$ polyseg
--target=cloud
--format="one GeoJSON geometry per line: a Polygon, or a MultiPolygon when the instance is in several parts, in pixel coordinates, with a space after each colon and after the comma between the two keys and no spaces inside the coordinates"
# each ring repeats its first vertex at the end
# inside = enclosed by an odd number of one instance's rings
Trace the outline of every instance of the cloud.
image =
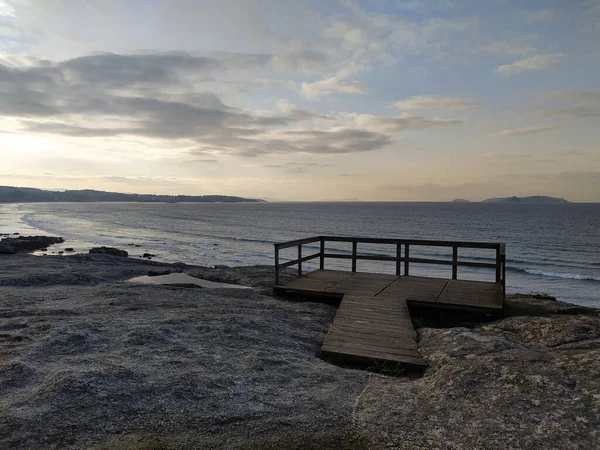
{"type": "Polygon", "coordinates": [[[444,110],[468,110],[480,108],[480,103],[474,100],[466,98],[453,98],[428,95],[422,95],[420,96],[415,96],[403,101],[399,101],[393,104],[395,107],[402,110],[423,110],[427,109],[444,110]]]}
{"type": "Polygon", "coordinates": [[[286,130],[263,135],[256,139],[241,142],[232,140],[231,144],[242,144],[244,147],[230,146],[229,151],[248,157],[254,157],[267,154],[306,154],[329,155],[360,153],[378,150],[392,143],[391,137],[383,133],[361,129],[339,127],[334,129],[324,130],[286,130]]]}
{"type": "Polygon", "coordinates": [[[291,103],[286,100],[278,100],[277,105],[278,109],[292,119],[300,121],[305,120],[321,120],[328,121],[337,120],[334,116],[322,114],[317,114],[313,113],[297,108],[297,106],[291,103]]]}
{"type": "Polygon", "coordinates": [[[339,154],[378,150],[391,142],[390,136],[378,130],[394,128],[377,126],[371,130],[368,123],[360,127],[339,126],[339,117],[305,111],[286,101],[278,102],[278,111],[257,111],[237,108],[226,104],[214,92],[196,92],[196,83],[188,89],[184,82],[197,76],[204,76],[216,67],[242,67],[265,64],[261,57],[244,58],[234,63],[232,55],[218,58],[201,58],[183,54],[129,55],[100,54],[56,63],[38,60],[14,66],[0,65],[0,79],[8,88],[0,91],[0,115],[19,120],[23,132],[60,135],[76,138],[87,138],[133,136],[168,141],[173,145],[210,154],[229,154],[247,157],[268,154],[339,154]],[[304,123],[321,124],[315,130],[304,123]]]}
{"type": "Polygon", "coordinates": [[[336,93],[357,94],[363,94],[368,91],[368,87],[362,83],[357,81],[344,81],[337,77],[329,78],[313,82],[301,82],[301,93],[307,98],[314,99],[336,93]]]}
{"type": "Polygon", "coordinates": [[[315,169],[329,167],[332,165],[328,164],[313,162],[289,162],[282,164],[267,164],[263,167],[278,169],[282,170],[288,173],[294,174],[303,173],[311,169],[315,169]]]}
{"type": "Polygon", "coordinates": [[[495,72],[505,76],[510,76],[524,71],[543,70],[559,63],[565,55],[561,53],[557,53],[553,54],[538,55],[528,58],[516,61],[512,63],[499,66],[495,72]]]}
{"type": "Polygon", "coordinates": [[[510,136],[521,135],[536,134],[554,130],[560,128],[556,125],[547,125],[549,126],[526,127],[514,129],[506,129],[494,135],[499,136],[505,136],[503,137],[510,136]]]}
{"type": "Polygon", "coordinates": [[[353,120],[356,125],[360,127],[381,132],[395,133],[407,130],[413,130],[426,129],[441,126],[458,125],[464,123],[463,120],[432,118],[426,118],[419,116],[413,116],[406,114],[395,117],[385,117],[366,114],[348,114],[347,117],[353,120]]]}

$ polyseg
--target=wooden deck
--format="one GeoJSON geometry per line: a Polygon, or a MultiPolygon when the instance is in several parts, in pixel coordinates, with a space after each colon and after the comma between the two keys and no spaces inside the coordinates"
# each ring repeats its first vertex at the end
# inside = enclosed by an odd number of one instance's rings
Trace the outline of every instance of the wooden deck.
{"type": "Polygon", "coordinates": [[[393,362],[409,368],[424,369],[426,365],[419,352],[409,308],[410,304],[435,308],[475,311],[494,316],[502,316],[503,288],[497,283],[408,276],[401,276],[367,273],[358,273],[328,270],[316,270],[275,288],[277,293],[310,296],[339,298],[341,302],[333,322],[326,336],[321,349],[321,356],[330,360],[347,363],[368,364],[375,362],[393,362]]]}
{"type": "Polygon", "coordinates": [[[328,236],[316,236],[275,244],[275,293],[332,300],[339,304],[339,309],[321,347],[321,357],[345,363],[371,364],[375,362],[391,362],[411,368],[424,369],[426,365],[419,352],[409,308],[428,309],[437,315],[442,310],[444,320],[465,313],[477,316],[496,317],[502,316],[505,290],[505,244],[500,243],[328,236]],[[415,276],[410,275],[410,263],[451,266],[451,277],[447,279],[415,276]],[[495,282],[458,280],[458,267],[493,269],[495,273],[495,282]],[[364,273],[357,270],[357,262],[366,260],[394,263],[395,275],[364,273]],[[433,247],[451,249],[452,259],[433,259],[431,253],[415,254],[415,250],[433,247]],[[325,269],[325,259],[351,260],[351,272],[325,269]],[[467,255],[465,259],[459,259],[459,249],[495,252],[482,260],[474,260],[467,255]],[[281,269],[297,266],[298,278],[286,283],[280,284],[281,269]],[[297,248],[297,258],[286,262],[280,262],[281,250],[297,248]],[[372,253],[372,245],[393,246],[395,255],[372,253]],[[319,259],[319,270],[303,273],[303,263],[319,259]],[[351,252],[340,253],[339,248],[327,248],[331,244],[351,244],[351,252]],[[320,251],[307,255],[303,254],[303,246],[314,248],[317,243],[320,251]],[[359,253],[358,245],[371,245],[367,253],[359,253]]]}

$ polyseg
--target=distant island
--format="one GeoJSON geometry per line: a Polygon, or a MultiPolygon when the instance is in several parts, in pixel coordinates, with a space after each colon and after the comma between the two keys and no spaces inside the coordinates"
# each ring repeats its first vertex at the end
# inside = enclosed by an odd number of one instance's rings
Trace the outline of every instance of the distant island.
{"type": "Polygon", "coordinates": [[[241,198],[243,197],[219,195],[203,195],[199,196],[179,195],[128,194],[93,190],[75,190],[55,191],[20,187],[0,186],[0,203],[23,203],[46,202],[165,202],[169,203],[190,202],[262,202],[265,200],[241,198]]]}
{"type": "MultiPolygon", "coordinates": [[[[510,197],[490,198],[482,201],[481,203],[508,203],[541,204],[539,203],[548,204],[559,204],[572,203],[567,200],[563,198],[559,198],[547,196],[535,196],[519,197],[514,196],[510,197]]],[[[462,199],[456,199],[451,202],[456,203],[472,203],[468,200],[462,199]]]]}

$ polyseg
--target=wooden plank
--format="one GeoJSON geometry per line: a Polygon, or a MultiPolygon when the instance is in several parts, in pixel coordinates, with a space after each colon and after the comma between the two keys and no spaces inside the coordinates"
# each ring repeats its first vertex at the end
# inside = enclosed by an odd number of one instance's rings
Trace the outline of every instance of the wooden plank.
{"type": "Polygon", "coordinates": [[[393,306],[389,308],[381,308],[368,310],[362,309],[348,309],[350,305],[346,305],[345,309],[337,311],[340,315],[344,315],[350,318],[353,317],[365,317],[376,318],[381,317],[382,319],[393,320],[407,319],[410,318],[410,311],[407,309],[401,309],[393,306]]]}
{"type": "Polygon", "coordinates": [[[444,279],[417,277],[408,276],[410,277],[402,277],[392,283],[377,295],[377,298],[396,298],[399,300],[414,300],[424,302],[429,302],[434,303],[442,292],[448,280],[444,279]]]}
{"type": "Polygon", "coordinates": [[[347,294],[357,293],[375,295],[389,285],[389,284],[398,279],[398,277],[392,275],[376,274],[356,273],[351,277],[347,278],[326,289],[338,292],[343,292],[347,294]]]}
{"type": "Polygon", "coordinates": [[[436,302],[436,304],[461,305],[472,307],[476,307],[501,310],[503,305],[503,293],[502,286],[497,283],[460,280],[450,280],[436,302]]]}
{"type": "Polygon", "coordinates": [[[389,304],[385,306],[384,305],[370,306],[363,303],[358,303],[348,302],[347,305],[352,303],[355,307],[355,311],[362,313],[374,313],[381,312],[385,314],[396,313],[405,315],[409,314],[409,310],[408,306],[400,304],[400,302],[396,302],[399,304],[389,304]]]}
{"type": "Polygon", "coordinates": [[[371,351],[396,355],[404,355],[417,358],[421,357],[421,355],[416,348],[416,345],[413,345],[413,348],[407,348],[395,346],[391,343],[387,345],[379,345],[375,343],[355,342],[328,339],[327,344],[322,347],[328,351],[349,352],[347,351],[358,350],[371,351]]]}
{"type": "Polygon", "coordinates": [[[298,246],[299,245],[307,244],[317,242],[321,240],[321,239],[320,235],[316,237],[311,237],[303,239],[296,240],[279,243],[274,244],[275,248],[281,250],[289,248],[298,246]]]}
{"type": "Polygon", "coordinates": [[[496,243],[484,242],[460,241],[429,240],[409,239],[380,238],[358,237],[323,236],[322,236],[321,238],[326,241],[333,242],[350,242],[378,244],[404,244],[422,246],[451,247],[455,245],[459,247],[470,248],[496,249],[500,244],[496,243]]]}
{"type": "Polygon", "coordinates": [[[400,348],[413,348],[416,344],[416,334],[415,332],[404,334],[399,333],[392,336],[383,336],[379,334],[367,333],[363,333],[356,331],[339,328],[332,328],[327,332],[331,334],[330,338],[336,339],[347,340],[351,339],[358,342],[384,342],[397,344],[400,348]]]}
{"type": "Polygon", "coordinates": [[[331,331],[349,334],[356,334],[358,339],[364,336],[379,336],[391,339],[398,338],[398,339],[409,338],[416,340],[416,333],[413,329],[409,331],[408,327],[405,329],[398,327],[388,328],[381,327],[375,331],[372,326],[365,327],[348,324],[341,325],[335,324],[330,327],[331,331]]]}
{"type": "Polygon", "coordinates": [[[361,260],[384,261],[389,261],[393,262],[397,261],[396,257],[387,256],[381,255],[352,255],[330,253],[326,253],[324,256],[325,258],[336,259],[344,259],[361,260]]]}
{"type": "MultiPolygon", "coordinates": [[[[334,321],[325,338],[321,351],[322,356],[333,358],[347,362],[359,359],[367,363],[372,363],[376,361],[391,361],[403,364],[425,367],[425,363],[418,351],[415,332],[405,302],[386,299],[379,299],[371,295],[349,295],[344,297],[336,314],[334,321]]],[[[367,284],[372,286],[373,282],[388,283],[393,282],[398,277],[370,277],[365,274],[356,274],[352,278],[344,281],[354,281],[354,286],[367,284]]]]}
{"type": "Polygon", "coordinates": [[[327,359],[331,359],[340,360],[349,363],[371,364],[377,362],[394,362],[408,366],[414,366],[418,368],[423,369],[428,366],[422,358],[417,358],[405,355],[397,355],[372,351],[367,351],[359,349],[355,349],[348,351],[339,352],[326,347],[321,349],[321,356],[327,359]]]}
{"type": "Polygon", "coordinates": [[[405,326],[408,322],[412,328],[412,322],[394,318],[384,319],[380,316],[374,317],[354,316],[346,314],[341,314],[338,318],[336,314],[336,316],[339,320],[343,320],[350,325],[356,324],[357,325],[361,325],[365,327],[370,326],[375,329],[381,326],[386,326],[391,329],[405,326]]]}

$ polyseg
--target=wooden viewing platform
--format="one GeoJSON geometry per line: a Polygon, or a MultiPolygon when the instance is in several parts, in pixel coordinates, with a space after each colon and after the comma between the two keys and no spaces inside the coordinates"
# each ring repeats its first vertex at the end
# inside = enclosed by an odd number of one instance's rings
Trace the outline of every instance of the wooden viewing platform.
{"type": "Polygon", "coordinates": [[[479,313],[493,318],[502,316],[505,293],[505,244],[495,243],[342,237],[318,236],[304,239],[275,244],[275,292],[319,299],[333,299],[340,302],[338,310],[321,348],[321,357],[340,363],[369,364],[376,362],[393,362],[409,368],[425,369],[426,365],[418,350],[416,335],[410,315],[410,307],[430,308],[437,311],[446,310],[456,312],[479,313]],[[453,269],[449,279],[410,275],[410,263],[448,265],[453,269]],[[495,280],[491,282],[458,280],[458,266],[495,269],[495,280]],[[395,263],[395,275],[356,272],[358,260],[386,261],[395,263]],[[418,258],[410,256],[411,249],[419,246],[452,248],[452,260],[418,258]],[[457,251],[462,248],[494,250],[495,262],[489,263],[459,260],[457,251]],[[395,256],[358,254],[358,244],[382,244],[395,246],[395,256]],[[351,271],[325,270],[325,260],[330,258],[351,259],[351,271]],[[327,249],[327,242],[352,243],[351,254],[339,254],[327,249]],[[281,269],[297,265],[298,278],[280,285],[281,269]],[[280,263],[280,250],[297,247],[297,259],[280,263]],[[303,270],[303,263],[314,259],[319,259],[319,269],[305,274],[303,270]],[[303,245],[320,244],[320,251],[303,257],[303,245]]]}

